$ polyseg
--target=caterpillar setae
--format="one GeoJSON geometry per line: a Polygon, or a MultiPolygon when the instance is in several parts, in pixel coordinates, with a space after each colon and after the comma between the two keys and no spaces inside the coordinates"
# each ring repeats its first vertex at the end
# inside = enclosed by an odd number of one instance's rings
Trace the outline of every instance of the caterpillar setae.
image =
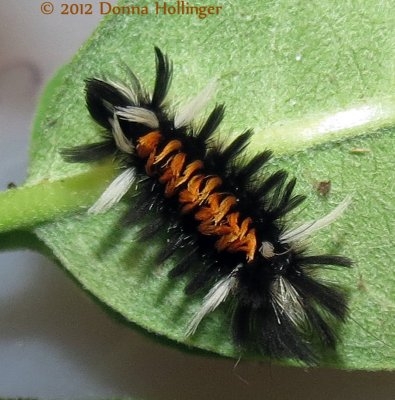
{"type": "Polygon", "coordinates": [[[324,218],[302,224],[295,228],[289,228],[284,217],[304,200],[304,196],[293,194],[296,179],[289,179],[286,172],[282,170],[269,174],[264,169],[272,154],[269,150],[258,153],[248,161],[241,156],[253,132],[249,129],[227,145],[214,145],[211,139],[224,117],[224,105],[216,105],[204,123],[199,126],[193,125],[193,119],[203,108],[212,94],[214,85],[210,84],[179,112],[173,113],[163,104],[172,78],[172,64],[160,49],[156,48],[156,78],[152,95],[148,94],[134,74],[130,70],[130,85],[116,81],[92,78],[86,81],[86,103],[92,118],[105,130],[101,141],[62,150],[63,158],[69,162],[93,162],[112,155],[120,165],[122,171],[90,209],[90,213],[101,213],[115,205],[138,182],[139,199],[129,206],[124,222],[133,223],[151,210],[159,217],[145,232],[145,238],[167,226],[168,238],[166,247],[158,256],[158,264],[173,256],[179,248],[188,249],[169,273],[171,279],[186,274],[190,277],[185,291],[189,296],[199,290],[204,291],[205,296],[200,307],[186,328],[186,335],[192,335],[204,317],[226,301],[230,307],[231,331],[235,342],[242,349],[254,349],[273,359],[292,359],[314,365],[319,359],[320,349],[335,348],[337,337],[334,325],[344,321],[347,313],[347,298],[340,288],[324,283],[316,278],[316,271],[323,265],[347,267],[352,264],[348,258],[335,255],[310,255],[302,242],[315,231],[329,224],[342,213],[349,203],[348,197],[324,218]],[[200,260],[197,267],[194,257],[200,260]]]}

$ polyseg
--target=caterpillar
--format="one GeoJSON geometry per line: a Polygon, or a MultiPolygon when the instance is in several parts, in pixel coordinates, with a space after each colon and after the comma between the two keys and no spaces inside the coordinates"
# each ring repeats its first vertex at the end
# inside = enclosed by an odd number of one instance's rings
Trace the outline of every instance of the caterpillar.
{"type": "Polygon", "coordinates": [[[211,83],[191,101],[177,112],[171,112],[164,102],[172,79],[172,62],[155,46],[156,72],[154,88],[151,96],[130,69],[130,84],[108,79],[91,78],[86,80],[86,104],[91,117],[103,128],[101,141],[61,150],[66,162],[94,162],[112,155],[120,167],[120,173],[90,209],[90,213],[101,213],[108,210],[122,199],[132,187],[138,186],[138,200],[129,205],[127,212],[122,219],[124,224],[133,224],[151,211],[157,218],[142,230],[140,237],[144,239],[167,227],[168,242],[157,258],[158,264],[177,255],[180,248],[184,250],[183,257],[178,257],[168,276],[174,279],[184,275],[189,277],[185,289],[186,295],[205,292],[202,304],[185,329],[186,335],[193,335],[204,317],[224,302],[229,305],[232,337],[241,350],[254,349],[273,359],[292,359],[309,365],[318,363],[322,349],[335,348],[338,338],[334,326],[345,320],[348,309],[346,295],[339,287],[324,282],[316,277],[316,272],[324,266],[350,267],[352,263],[350,259],[336,255],[311,255],[302,242],[310,235],[334,221],[348,206],[350,199],[346,199],[327,215],[317,220],[303,223],[294,228],[287,227],[286,215],[304,201],[305,197],[293,194],[296,178],[290,179],[284,170],[268,174],[264,168],[273,154],[268,149],[247,160],[243,153],[253,132],[248,129],[227,145],[214,143],[212,138],[224,117],[225,106],[220,104],[215,105],[205,122],[199,125],[193,122],[212,96],[215,84],[211,83]]]}

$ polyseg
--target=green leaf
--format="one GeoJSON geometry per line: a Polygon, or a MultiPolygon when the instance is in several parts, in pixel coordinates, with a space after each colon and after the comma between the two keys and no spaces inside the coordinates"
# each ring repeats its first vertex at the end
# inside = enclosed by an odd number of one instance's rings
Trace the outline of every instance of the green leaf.
{"type": "MultiPolygon", "coordinates": [[[[151,87],[154,74],[153,46],[157,45],[169,54],[174,63],[175,74],[169,100],[176,106],[192,96],[214,76],[218,77],[220,87],[215,101],[227,103],[227,114],[219,135],[224,139],[251,126],[256,132],[249,153],[268,147],[273,148],[278,156],[270,169],[284,168],[298,178],[297,192],[309,195],[305,207],[296,214],[294,222],[324,215],[349,194],[353,196],[352,205],[341,219],[314,238],[310,247],[316,251],[338,252],[354,259],[357,267],[350,271],[325,271],[321,275],[348,288],[351,299],[349,320],[339,333],[342,339],[336,356],[329,356],[323,363],[341,368],[368,369],[394,369],[395,331],[393,321],[395,290],[395,276],[392,272],[394,225],[393,151],[395,107],[395,64],[393,2],[385,1],[360,4],[340,1],[322,2],[317,0],[306,2],[246,0],[242,2],[221,2],[223,9],[220,15],[200,19],[195,16],[144,15],[113,15],[105,19],[93,35],[49,87],[43,98],[34,128],[28,185],[74,179],[86,173],[95,173],[97,167],[64,163],[59,154],[60,148],[95,140],[99,134],[98,128],[89,117],[84,104],[84,78],[100,75],[126,77],[125,62],[151,87]],[[331,180],[331,192],[326,196],[320,196],[315,188],[316,182],[331,180]]],[[[137,227],[125,232],[119,231],[117,221],[125,205],[105,215],[88,217],[83,211],[36,227],[35,232],[67,269],[95,296],[125,317],[150,331],[181,343],[227,356],[239,357],[230,339],[229,324],[225,306],[208,316],[195,336],[186,341],[184,334],[189,320],[201,301],[199,297],[190,298],[183,295],[184,280],[169,280],[166,274],[172,263],[158,267],[152,264],[156,250],[164,244],[165,237],[142,244],[135,241],[137,227]]],[[[70,209],[87,206],[91,200],[81,198],[70,209]]],[[[91,198],[99,189],[86,186],[91,198]]],[[[53,218],[57,213],[41,217],[41,222],[53,218]]]]}

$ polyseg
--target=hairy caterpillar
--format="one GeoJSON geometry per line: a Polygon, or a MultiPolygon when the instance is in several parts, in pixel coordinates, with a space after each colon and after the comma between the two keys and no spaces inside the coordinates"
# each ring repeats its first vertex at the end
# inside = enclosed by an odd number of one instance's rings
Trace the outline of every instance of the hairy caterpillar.
{"type": "Polygon", "coordinates": [[[247,162],[240,157],[253,132],[248,129],[227,146],[213,145],[210,139],[223,119],[224,105],[216,105],[205,122],[198,128],[191,123],[208,101],[213,91],[213,85],[209,84],[198,96],[174,115],[163,105],[172,77],[172,65],[160,49],[156,48],[156,79],[152,96],[147,93],[131,70],[131,86],[110,80],[88,79],[86,85],[86,103],[91,116],[104,130],[102,141],[62,150],[63,157],[70,162],[92,162],[113,155],[122,167],[122,171],[90,209],[90,213],[101,213],[112,207],[138,182],[140,194],[137,204],[133,203],[124,219],[128,223],[138,220],[150,210],[157,213],[161,220],[150,225],[144,235],[149,236],[167,225],[169,238],[167,246],[158,256],[158,264],[172,256],[180,247],[189,249],[169,273],[172,278],[185,274],[191,277],[185,291],[189,295],[201,289],[207,291],[202,304],[186,329],[186,334],[192,335],[204,317],[226,301],[231,309],[231,326],[235,342],[243,347],[258,349],[266,356],[278,359],[289,358],[312,364],[318,362],[318,347],[334,348],[337,340],[333,322],[345,320],[347,309],[346,295],[338,288],[321,282],[314,275],[321,265],[351,266],[349,258],[333,255],[310,255],[300,242],[316,231],[328,225],[342,213],[349,203],[347,198],[329,214],[318,220],[304,223],[295,228],[287,228],[284,217],[304,200],[304,196],[292,195],[296,179],[289,179],[285,170],[263,175],[265,165],[271,157],[271,151],[260,152],[247,162]],[[194,257],[200,259],[200,267],[191,261],[194,257]]]}

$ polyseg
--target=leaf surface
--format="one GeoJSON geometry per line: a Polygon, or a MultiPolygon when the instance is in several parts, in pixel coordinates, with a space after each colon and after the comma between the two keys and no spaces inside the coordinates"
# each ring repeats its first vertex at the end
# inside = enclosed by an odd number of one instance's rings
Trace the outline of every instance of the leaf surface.
{"type": "MultiPolygon", "coordinates": [[[[70,63],[62,70],[44,94],[34,127],[28,184],[33,185],[46,180],[67,179],[89,170],[93,166],[64,163],[58,149],[95,140],[99,134],[98,128],[90,118],[84,104],[84,79],[94,76],[126,78],[125,63],[138,75],[148,88],[152,87],[154,75],[153,45],[157,45],[173,59],[175,72],[168,103],[177,107],[191,97],[213,77],[219,78],[219,89],[215,101],[226,103],[227,113],[219,135],[222,141],[250,127],[256,129],[249,153],[269,147],[278,154],[269,169],[283,168],[298,178],[296,192],[308,195],[305,206],[294,215],[294,222],[319,217],[328,212],[346,196],[352,194],[352,205],[340,220],[315,236],[311,244],[312,251],[341,253],[355,260],[356,266],[352,271],[323,271],[323,276],[348,288],[351,297],[350,318],[340,333],[342,340],[336,357],[327,357],[325,364],[341,368],[368,369],[390,369],[395,367],[395,339],[394,320],[395,302],[394,245],[394,174],[393,170],[395,61],[393,2],[381,1],[380,6],[367,2],[358,6],[353,2],[303,2],[246,0],[242,2],[223,1],[221,14],[203,19],[189,15],[155,15],[152,8],[150,15],[112,15],[104,20],[70,63]],[[331,180],[331,192],[326,196],[317,195],[316,183],[331,180]]],[[[181,343],[227,356],[239,357],[231,341],[226,306],[208,316],[195,336],[185,340],[186,325],[202,299],[198,295],[191,299],[183,294],[184,280],[169,280],[166,275],[172,263],[158,267],[153,264],[155,252],[166,243],[164,236],[140,245],[134,240],[138,226],[124,233],[117,228],[123,205],[105,215],[88,217],[84,211],[38,227],[34,230],[67,269],[94,295],[126,318],[150,331],[181,343]]]]}

